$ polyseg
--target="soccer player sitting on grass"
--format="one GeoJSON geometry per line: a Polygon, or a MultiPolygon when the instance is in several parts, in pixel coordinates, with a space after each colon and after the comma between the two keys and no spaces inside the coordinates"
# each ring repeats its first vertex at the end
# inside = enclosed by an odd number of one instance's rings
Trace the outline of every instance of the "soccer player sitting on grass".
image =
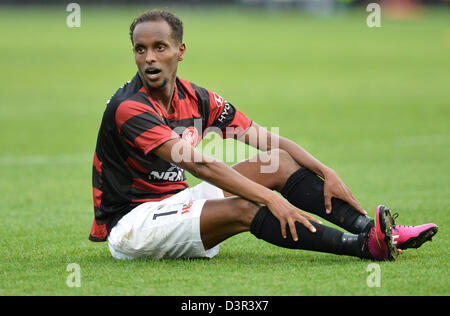
{"type": "Polygon", "coordinates": [[[133,79],[117,90],[106,106],[98,136],[93,165],[93,190],[95,218],[89,238],[94,241],[107,241],[112,256],[117,259],[214,257],[218,252],[220,243],[233,235],[248,231],[258,238],[277,246],[351,256],[373,260],[395,260],[402,249],[419,247],[437,232],[438,227],[433,224],[417,226],[397,226],[388,208],[381,205],[376,208],[374,219],[370,218],[336,173],[313,157],[301,147],[288,139],[271,133],[254,122],[217,94],[177,77],[178,63],[183,60],[186,46],[182,39],[183,31],[182,22],[170,12],[154,10],[142,14],[131,23],[130,32],[137,72],[133,79]],[[255,157],[238,163],[231,167],[222,162],[202,154],[194,148],[209,131],[219,132],[224,138],[232,137],[262,151],[255,157]],[[205,181],[192,188],[188,188],[184,170],[205,181]],[[313,213],[346,230],[347,233],[324,225],[305,212],[313,213]]]}

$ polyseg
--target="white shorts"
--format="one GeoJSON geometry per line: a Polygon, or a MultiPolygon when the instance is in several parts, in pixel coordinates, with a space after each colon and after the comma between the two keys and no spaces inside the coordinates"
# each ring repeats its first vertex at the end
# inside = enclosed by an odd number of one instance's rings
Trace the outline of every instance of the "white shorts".
{"type": "Polygon", "coordinates": [[[139,205],[123,217],[112,229],[108,237],[108,247],[114,259],[141,259],[148,258],[152,259],[175,258],[198,258],[203,257],[212,258],[219,252],[219,245],[205,251],[200,235],[200,216],[204,203],[209,199],[217,199],[224,198],[222,190],[206,182],[203,182],[192,188],[188,188],[179,193],[159,202],[149,202],[139,205]]]}

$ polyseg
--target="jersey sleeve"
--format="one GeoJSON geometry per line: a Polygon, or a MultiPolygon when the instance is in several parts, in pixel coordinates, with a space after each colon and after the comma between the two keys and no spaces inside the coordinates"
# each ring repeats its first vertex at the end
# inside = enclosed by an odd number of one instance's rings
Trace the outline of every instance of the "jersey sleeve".
{"type": "Polygon", "coordinates": [[[209,110],[208,129],[219,133],[224,138],[237,138],[245,133],[251,125],[252,121],[248,117],[238,110],[230,103],[222,98],[221,96],[214,92],[208,91],[210,109],[209,110]]]}
{"type": "Polygon", "coordinates": [[[169,140],[180,137],[169,126],[165,124],[163,119],[158,114],[145,104],[133,101],[124,101],[118,106],[115,117],[116,123],[119,133],[129,145],[140,150],[145,154],[147,154],[152,150],[161,145],[169,140]]]}

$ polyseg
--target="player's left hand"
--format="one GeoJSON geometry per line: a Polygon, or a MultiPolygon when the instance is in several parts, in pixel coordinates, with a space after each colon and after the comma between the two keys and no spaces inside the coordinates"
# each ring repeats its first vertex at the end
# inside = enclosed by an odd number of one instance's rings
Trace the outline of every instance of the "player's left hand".
{"type": "Polygon", "coordinates": [[[361,206],[359,202],[353,195],[334,170],[328,169],[324,174],[324,189],[325,209],[327,214],[330,214],[332,210],[332,204],[331,202],[332,198],[337,198],[344,201],[348,203],[352,206],[358,211],[364,215],[367,215],[367,213],[361,206]]]}

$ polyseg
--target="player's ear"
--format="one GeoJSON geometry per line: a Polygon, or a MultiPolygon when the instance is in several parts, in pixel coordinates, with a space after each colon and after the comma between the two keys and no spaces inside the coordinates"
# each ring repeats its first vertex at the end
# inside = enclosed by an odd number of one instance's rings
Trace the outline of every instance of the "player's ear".
{"type": "Polygon", "coordinates": [[[186,48],[186,47],[185,43],[181,43],[179,46],[178,57],[178,61],[182,61],[184,59],[184,55],[186,48]]]}

